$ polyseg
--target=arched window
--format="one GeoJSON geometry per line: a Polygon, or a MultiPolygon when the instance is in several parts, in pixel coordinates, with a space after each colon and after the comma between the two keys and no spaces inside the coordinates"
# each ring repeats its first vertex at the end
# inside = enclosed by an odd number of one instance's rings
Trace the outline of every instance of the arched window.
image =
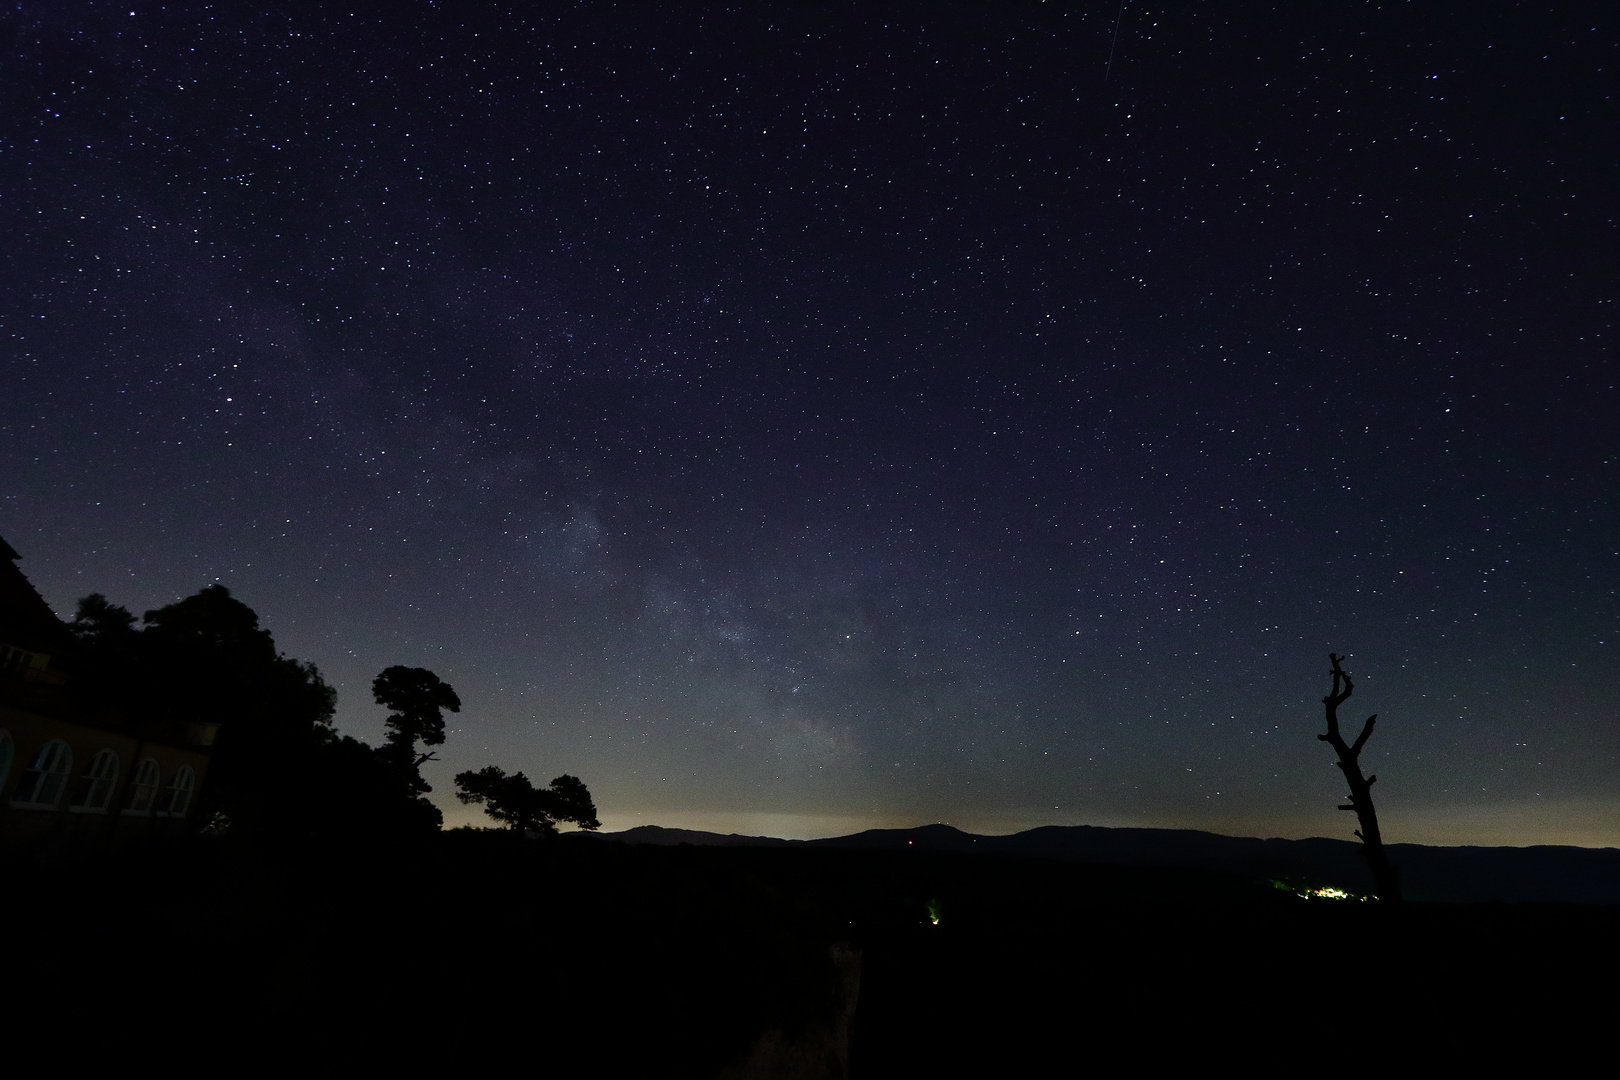
{"type": "Polygon", "coordinates": [[[160,813],[169,816],[184,816],[189,808],[195,786],[195,774],[190,766],[182,766],[177,772],[171,785],[167,791],[160,813]]]}
{"type": "Polygon", "coordinates": [[[14,805],[36,808],[54,808],[59,801],[71,768],[71,751],[63,740],[52,740],[43,745],[20,780],[12,800],[14,805]]]}
{"type": "Polygon", "coordinates": [[[14,744],[9,732],[0,727],[0,792],[3,792],[9,777],[14,755],[14,744]]]}
{"type": "Polygon", "coordinates": [[[102,749],[92,759],[78,786],[77,796],[70,805],[72,810],[95,812],[105,812],[116,784],[119,771],[119,763],[116,754],[110,749],[102,749]]]}
{"type": "Polygon", "coordinates": [[[160,769],[155,759],[147,758],[140,763],[133,782],[127,812],[139,814],[149,814],[155,804],[160,785],[160,769]]]}

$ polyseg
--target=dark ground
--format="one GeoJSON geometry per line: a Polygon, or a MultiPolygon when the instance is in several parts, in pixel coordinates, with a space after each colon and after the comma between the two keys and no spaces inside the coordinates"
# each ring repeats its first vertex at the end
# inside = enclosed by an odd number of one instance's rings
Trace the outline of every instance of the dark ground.
{"type": "Polygon", "coordinates": [[[1223,1066],[1288,1072],[1369,1061],[1446,1067],[1528,1051],[1543,1063],[1605,1039],[1618,999],[1612,976],[1620,959],[1620,909],[1596,906],[1411,904],[1396,912],[1373,903],[1304,900],[1261,881],[1203,871],[1117,867],[944,853],[625,846],[572,839],[537,844],[494,833],[458,832],[417,848],[255,851],[209,846],[107,862],[12,853],[18,886],[6,890],[11,1017],[104,1017],[178,1032],[205,1057],[322,1058],[411,1072],[519,1067],[558,1075],[655,1076],[762,1075],[741,1069],[768,1029],[792,1076],[828,1076],[845,1043],[851,1077],[1063,1075],[1114,1067],[1223,1066]],[[856,949],[861,968],[852,1025],[844,1016],[856,949]]]}

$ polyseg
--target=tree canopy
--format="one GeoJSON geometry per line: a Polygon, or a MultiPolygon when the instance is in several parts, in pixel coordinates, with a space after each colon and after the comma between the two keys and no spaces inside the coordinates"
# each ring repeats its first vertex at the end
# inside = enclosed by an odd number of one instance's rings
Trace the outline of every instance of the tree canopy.
{"type": "Polygon", "coordinates": [[[76,680],[93,707],[119,710],[160,727],[202,722],[219,724],[197,812],[200,822],[222,814],[234,836],[304,838],[320,834],[397,835],[435,830],[443,823],[439,809],[420,796],[429,788],[420,779],[413,751],[415,739],[431,745],[444,742],[441,707],[460,708],[452,689],[423,669],[391,668],[378,678],[378,700],[391,708],[388,746],[377,750],[332,728],[336,695],[315,666],[281,654],[254,610],[215,584],[173,604],[144,613],[139,630],[132,614],[95,593],[82,599],[70,628],[79,645],[80,662],[76,680]]]}
{"type": "Polygon", "coordinates": [[[442,709],[459,712],[461,703],[453,688],[427,669],[396,665],[385,669],[374,681],[372,687],[375,701],[391,710],[386,722],[389,743],[414,752],[414,744],[418,741],[428,746],[442,745],[446,738],[442,709]]]}
{"type": "Polygon", "coordinates": [[[93,706],[117,709],[160,727],[204,723],[219,724],[198,815],[205,818],[218,811],[245,828],[257,829],[286,818],[288,805],[302,802],[299,781],[310,773],[311,757],[334,736],[330,726],[337,696],[314,666],[279,654],[269,632],[260,627],[257,614],[222,585],[212,585],[178,602],[146,612],[137,631],[133,614],[96,593],[82,599],[70,628],[81,648],[80,683],[93,706]]]}
{"type": "MultiPolygon", "coordinates": [[[[374,748],[332,728],[336,694],[313,665],[282,655],[255,612],[221,585],[212,585],[178,602],[146,612],[139,624],[129,611],[94,593],[82,599],[69,629],[78,644],[75,682],[91,707],[119,711],[158,727],[203,723],[219,724],[198,809],[198,821],[222,814],[234,835],[298,837],[325,835],[401,836],[435,831],[443,825],[440,810],[424,796],[432,789],[420,776],[420,766],[434,755],[417,748],[443,745],[446,735],[443,711],[460,712],[461,701],[453,688],[428,669],[394,665],[383,670],[371,684],[375,701],[388,709],[385,744],[374,748]]],[[[599,824],[588,789],[578,778],[563,774],[539,790],[520,772],[509,776],[494,766],[456,777],[460,801],[484,804],[488,814],[514,828],[553,834],[559,821],[594,830],[599,824]]]]}
{"type": "Polygon", "coordinates": [[[374,752],[377,759],[394,777],[401,796],[415,803],[414,813],[424,821],[431,819],[436,827],[442,824],[442,813],[424,797],[433,789],[420,775],[420,765],[433,758],[432,751],[417,753],[416,742],[429,746],[442,745],[446,739],[442,709],[460,712],[460,700],[453,688],[427,669],[395,665],[386,669],[372,682],[374,701],[391,709],[385,723],[387,729],[386,742],[374,752]]]}
{"type": "Polygon", "coordinates": [[[515,830],[551,835],[556,833],[557,822],[570,822],[586,830],[598,829],[600,825],[588,788],[579,778],[567,774],[554,778],[547,789],[536,788],[521,771],[510,775],[495,765],[478,770],[462,772],[456,776],[457,798],[465,804],[482,804],[489,816],[515,830]]]}

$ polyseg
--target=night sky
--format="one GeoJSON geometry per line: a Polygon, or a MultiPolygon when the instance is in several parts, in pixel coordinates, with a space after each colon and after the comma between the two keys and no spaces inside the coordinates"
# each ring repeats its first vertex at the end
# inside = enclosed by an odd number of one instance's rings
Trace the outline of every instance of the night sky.
{"type": "Polygon", "coordinates": [[[1612,6],[1484,3],[830,5],[113,4],[24,1],[0,19],[0,531],[59,614],[92,591],[141,613],[219,581],[258,612],[286,654],[316,663],[339,691],[338,727],[375,743],[384,731],[369,680],[389,664],[425,665],[455,686],[465,706],[427,775],[450,824],[483,819],[453,799],[451,774],[488,764],[588,782],[608,829],[655,824],[805,837],[939,821],[990,833],[1044,824],[1172,825],[1251,835],[1351,837],[1343,783],[1318,733],[1330,650],[1350,655],[1352,721],[1381,714],[1366,754],[1388,841],[1620,844],[1620,575],[1615,367],[1620,27],[1612,6]]]}

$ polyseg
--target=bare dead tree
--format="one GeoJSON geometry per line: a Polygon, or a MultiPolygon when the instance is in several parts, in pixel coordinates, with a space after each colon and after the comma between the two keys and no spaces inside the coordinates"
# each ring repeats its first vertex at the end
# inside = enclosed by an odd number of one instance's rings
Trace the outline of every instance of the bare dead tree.
{"type": "Polygon", "coordinates": [[[1355,834],[1363,840],[1362,852],[1368,861],[1379,900],[1398,904],[1401,899],[1397,869],[1389,863],[1384,849],[1370,790],[1377,776],[1363,777],[1358,757],[1373,732],[1378,714],[1370,715],[1353,744],[1346,744],[1340,731],[1336,708],[1353,695],[1353,683],[1341,665],[1342,658],[1330,653],[1332,685],[1331,693],[1322,699],[1326,710],[1327,734],[1318,735],[1319,740],[1328,742],[1338,754],[1337,764],[1350,787],[1350,804],[1338,806],[1340,810],[1355,810],[1361,827],[1355,834]]]}

